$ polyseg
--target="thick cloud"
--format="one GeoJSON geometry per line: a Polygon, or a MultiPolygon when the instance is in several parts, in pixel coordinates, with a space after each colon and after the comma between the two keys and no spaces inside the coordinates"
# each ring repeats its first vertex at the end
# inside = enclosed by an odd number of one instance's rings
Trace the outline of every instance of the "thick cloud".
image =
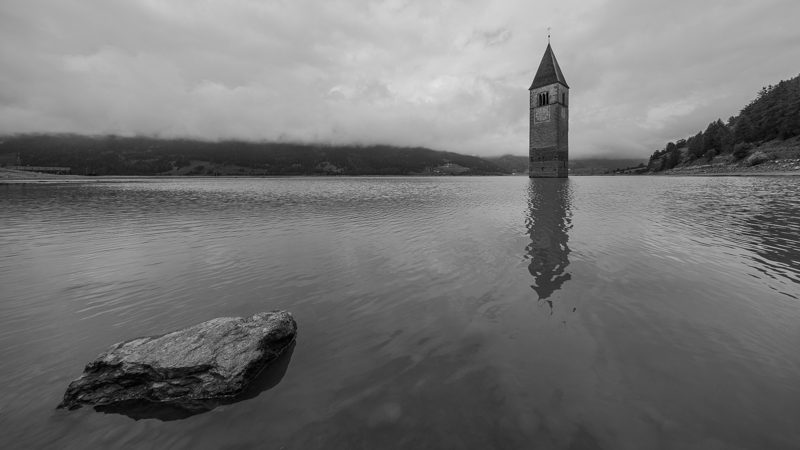
{"type": "Polygon", "coordinates": [[[571,156],[645,156],[670,141],[693,134],[713,120],[736,114],[762,86],[798,75],[800,56],[800,2],[793,0],[736,1],[564,0],[558,2],[441,0],[333,1],[217,1],[4,0],[0,5],[0,133],[37,132],[107,133],[344,143],[381,143],[421,146],[481,155],[527,154],[528,88],[546,45],[547,27],[553,27],[553,47],[571,88],[571,156]]]}

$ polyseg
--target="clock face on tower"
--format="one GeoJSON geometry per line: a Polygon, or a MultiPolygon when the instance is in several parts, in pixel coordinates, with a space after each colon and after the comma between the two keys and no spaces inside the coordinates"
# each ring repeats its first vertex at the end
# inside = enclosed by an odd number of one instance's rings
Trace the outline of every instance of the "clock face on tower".
{"type": "Polygon", "coordinates": [[[550,109],[548,105],[543,107],[537,108],[534,111],[534,122],[536,123],[549,121],[550,117],[550,109]]]}

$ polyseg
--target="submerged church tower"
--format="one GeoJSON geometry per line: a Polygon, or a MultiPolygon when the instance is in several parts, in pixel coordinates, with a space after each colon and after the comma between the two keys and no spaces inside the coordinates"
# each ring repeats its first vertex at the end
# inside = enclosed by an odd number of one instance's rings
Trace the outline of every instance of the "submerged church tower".
{"type": "Polygon", "coordinates": [[[530,178],[547,177],[568,177],[568,121],[569,87],[562,73],[549,42],[530,89],[530,133],[529,156],[529,174],[530,178]]]}

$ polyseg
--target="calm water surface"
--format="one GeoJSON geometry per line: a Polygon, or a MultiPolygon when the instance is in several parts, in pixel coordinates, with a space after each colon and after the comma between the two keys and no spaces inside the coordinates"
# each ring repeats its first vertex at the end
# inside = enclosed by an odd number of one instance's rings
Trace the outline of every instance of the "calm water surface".
{"type": "Polygon", "coordinates": [[[380,449],[384,448],[745,449],[800,449],[800,178],[576,178],[555,181],[500,176],[496,178],[346,178],[125,180],[71,185],[0,185],[0,448],[169,448],[380,449]],[[260,377],[242,401],[186,418],[151,412],[121,414],[82,409],[70,412],[55,409],[69,382],[81,374],[83,366],[113,343],[143,335],[158,334],[221,316],[241,316],[280,308],[293,311],[299,326],[296,347],[260,377]]]}

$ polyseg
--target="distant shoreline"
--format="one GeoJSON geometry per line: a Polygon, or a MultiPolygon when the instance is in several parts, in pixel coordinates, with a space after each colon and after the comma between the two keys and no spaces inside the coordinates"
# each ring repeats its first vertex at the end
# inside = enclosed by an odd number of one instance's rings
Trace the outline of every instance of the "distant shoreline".
{"type": "Polygon", "coordinates": [[[766,172],[728,172],[706,173],[678,173],[664,174],[659,176],[678,177],[755,177],[778,176],[787,177],[800,176],[800,171],[785,172],[783,171],[770,171],[766,172]]]}
{"type": "MultiPolygon", "coordinates": [[[[202,175],[194,176],[133,175],[128,176],[124,175],[91,176],[79,175],[58,175],[11,170],[0,168],[0,185],[25,184],[49,184],[115,182],[157,179],[161,180],[176,179],[180,180],[197,179],[261,179],[266,178],[275,179],[296,178],[300,177],[313,178],[329,178],[326,176],[302,175],[264,175],[252,176],[242,175],[215,177],[202,175]]],[[[572,177],[588,177],[592,176],[605,177],[657,176],[680,177],[761,177],[776,176],[780,177],[793,176],[800,176],[800,170],[792,170],[790,171],[749,171],[698,173],[671,171],[671,173],[649,173],[637,175],[625,174],[603,174],[583,175],[573,174],[572,177]]],[[[412,175],[342,175],[333,177],[383,178],[390,177],[452,178],[449,176],[412,175]]],[[[490,176],[516,177],[520,176],[527,177],[527,175],[474,175],[479,177],[490,176]]]]}
{"type": "Polygon", "coordinates": [[[763,172],[724,172],[702,173],[682,173],[678,172],[674,173],[647,173],[634,175],[630,174],[605,174],[583,175],[570,175],[573,177],[596,176],[609,177],[640,177],[644,176],[651,177],[763,177],[772,176],[787,177],[800,176],[800,171],[765,171],[763,172]]]}
{"type": "Polygon", "coordinates": [[[737,163],[728,163],[724,162],[700,165],[679,167],[660,172],[655,173],[659,175],[674,176],[793,176],[800,175],[800,159],[794,155],[789,158],[774,159],[755,165],[749,166],[741,162],[737,163]]]}
{"type": "Polygon", "coordinates": [[[56,183],[107,182],[134,180],[140,179],[145,180],[157,179],[162,180],[177,179],[181,180],[198,179],[217,179],[221,180],[234,179],[259,179],[268,178],[273,179],[304,178],[333,178],[348,177],[367,178],[408,177],[431,178],[453,178],[499,176],[509,177],[515,175],[505,174],[496,175],[488,174],[453,175],[427,174],[387,175],[334,175],[312,174],[282,175],[275,174],[251,175],[225,175],[221,176],[207,175],[101,175],[97,176],[75,175],[60,175],[35,172],[13,170],[0,168],[0,184],[31,184],[35,183],[50,184],[56,183]]]}

